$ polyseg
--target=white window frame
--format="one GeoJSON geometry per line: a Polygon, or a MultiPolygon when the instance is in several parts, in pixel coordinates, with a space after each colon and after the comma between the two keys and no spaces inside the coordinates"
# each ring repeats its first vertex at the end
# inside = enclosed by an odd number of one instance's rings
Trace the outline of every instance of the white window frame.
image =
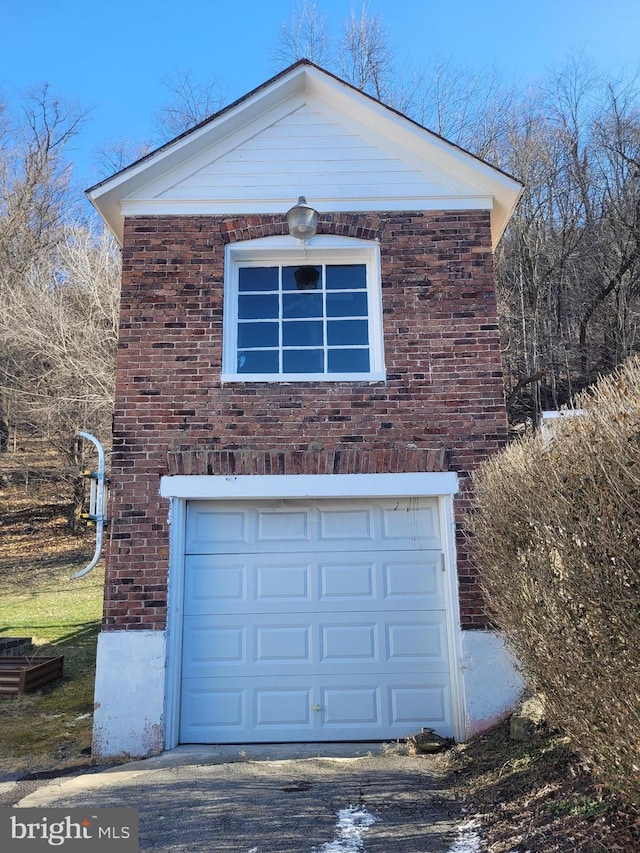
{"type": "Polygon", "coordinates": [[[307,241],[302,242],[289,236],[275,236],[228,244],[225,250],[225,261],[222,382],[332,382],[357,381],[371,382],[382,381],[386,378],[383,344],[380,251],[378,242],[327,235],[317,235],[307,241]],[[269,265],[361,264],[366,266],[368,309],[370,366],[369,372],[347,373],[267,373],[253,374],[237,372],[238,290],[238,268],[247,261],[269,265]]]}

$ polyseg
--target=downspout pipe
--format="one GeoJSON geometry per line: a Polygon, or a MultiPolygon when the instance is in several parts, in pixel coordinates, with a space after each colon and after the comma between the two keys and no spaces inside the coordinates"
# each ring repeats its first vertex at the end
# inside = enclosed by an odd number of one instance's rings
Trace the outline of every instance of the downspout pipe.
{"type": "Polygon", "coordinates": [[[97,449],[98,455],[98,468],[96,478],[97,482],[96,491],[96,514],[89,517],[95,522],[96,530],[96,543],[94,555],[90,563],[83,569],[73,574],[71,579],[77,579],[83,577],[93,570],[100,558],[103,541],[103,532],[106,519],[104,512],[105,456],[104,450],[99,440],[94,436],[89,433],[80,430],[76,434],[93,443],[97,449]]]}

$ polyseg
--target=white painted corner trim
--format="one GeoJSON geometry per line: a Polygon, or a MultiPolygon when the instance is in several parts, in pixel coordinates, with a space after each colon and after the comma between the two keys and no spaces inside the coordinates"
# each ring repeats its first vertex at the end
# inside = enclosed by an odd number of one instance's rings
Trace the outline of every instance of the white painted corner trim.
{"type": "Polygon", "coordinates": [[[317,498],[402,497],[436,497],[456,494],[458,490],[458,476],[452,472],[425,472],[419,473],[282,475],[185,475],[162,476],[160,486],[160,496],[169,498],[190,499],[317,498]]]}

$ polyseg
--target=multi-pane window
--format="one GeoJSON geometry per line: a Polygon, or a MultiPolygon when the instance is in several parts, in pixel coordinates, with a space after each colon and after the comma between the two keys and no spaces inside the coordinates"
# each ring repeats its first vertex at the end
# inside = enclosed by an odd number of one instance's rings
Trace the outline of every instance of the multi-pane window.
{"type": "Polygon", "coordinates": [[[295,266],[241,266],[238,271],[237,373],[241,374],[338,373],[368,373],[370,369],[368,303],[366,280],[366,264],[306,264],[295,266]]]}
{"type": "Polygon", "coordinates": [[[228,250],[225,304],[225,330],[223,379],[278,381],[301,379],[379,379],[385,376],[383,371],[379,276],[377,261],[377,247],[362,246],[363,241],[347,241],[349,251],[339,251],[345,244],[334,238],[322,248],[293,249],[280,238],[265,238],[232,247],[228,250]]]}

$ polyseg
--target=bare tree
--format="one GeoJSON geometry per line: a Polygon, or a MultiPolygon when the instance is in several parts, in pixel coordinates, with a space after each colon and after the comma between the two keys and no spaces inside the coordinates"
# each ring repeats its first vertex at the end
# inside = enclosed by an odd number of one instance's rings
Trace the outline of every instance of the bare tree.
{"type": "Polygon", "coordinates": [[[319,65],[330,65],[332,61],[331,43],[327,19],[318,9],[315,0],[311,2],[303,0],[302,4],[294,6],[289,21],[281,23],[278,41],[272,51],[273,60],[279,68],[284,67],[300,59],[306,58],[319,65]]]}
{"type": "Polygon", "coordinates": [[[95,171],[99,178],[106,178],[111,176],[140,159],[152,151],[154,147],[151,142],[136,142],[126,139],[111,141],[96,150],[95,171]]]}
{"type": "Polygon", "coordinates": [[[359,16],[352,8],[345,23],[343,35],[339,46],[338,69],[340,76],[356,87],[388,103],[393,103],[395,99],[393,93],[394,55],[389,45],[387,34],[381,15],[370,15],[367,4],[363,2],[359,16]]]}
{"type": "Polygon", "coordinates": [[[525,181],[526,190],[498,253],[497,271],[505,358],[515,416],[527,414],[535,422],[539,410],[567,403],[573,393],[618,365],[640,346],[637,332],[640,306],[640,121],[638,90],[633,81],[603,83],[588,63],[571,59],[555,75],[548,77],[514,112],[510,130],[500,150],[500,164],[525,181]]]}
{"type": "Polygon", "coordinates": [[[62,452],[67,452],[70,438],[79,427],[96,431],[104,438],[108,438],[113,397],[113,376],[117,326],[119,282],[119,256],[112,239],[105,233],[96,237],[84,226],[72,225],[64,228],[57,246],[48,256],[39,260],[27,271],[21,288],[7,293],[0,317],[0,339],[5,355],[3,366],[3,384],[20,407],[22,420],[33,432],[45,437],[62,452]]]}
{"type": "Polygon", "coordinates": [[[0,292],[20,282],[20,277],[33,261],[48,250],[56,238],[56,229],[61,220],[63,210],[69,211],[69,187],[71,167],[64,153],[65,148],[78,131],[84,116],[79,110],[53,97],[47,85],[27,94],[16,117],[7,117],[1,141],[0,156],[0,292]]]}
{"type": "Polygon", "coordinates": [[[590,222],[597,216],[600,227],[594,237],[585,278],[587,283],[579,319],[579,349],[581,370],[586,373],[593,369],[607,371],[619,364],[640,345],[638,334],[640,283],[640,111],[636,86],[607,84],[601,111],[595,118],[592,130],[593,145],[597,152],[594,181],[598,188],[589,216],[590,222]],[[594,359],[593,346],[589,347],[589,338],[600,315],[600,332],[595,334],[600,356],[594,359]]]}
{"type": "Polygon", "coordinates": [[[410,97],[403,107],[403,111],[425,126],[480,157],[495,160],[499,157],[508,131],[512,124],[515,95],[511,86],[507,86],[495,70],[471,68],[437,53],[427,65],[421,75],[414,75],[414,83],[410,97]]]}
{"type": "Polygon", "coordinates": [[[96,150],[96,160],[95,171],[100,179],[109,177],[154,151],[156,147],[178,136],[216,113],[223,106],[225,97],[222,85],[216,78],[205,80],[197,80],[191,71],[186,69],[178,69],[161,81],[168,93],[168,101],[157,110],[153,119],[154,138],[141,141],[136,141],[122,138],[108,141],[96,150]]]}
{"type": "Polygon", "coordinates": [[[176,69],[171,76],[165,77],[162,81],[170,96],[169,102],[158,110],[154,119],[154,125],[157,137],[160,142],[165,142],[177,136],[218,112],[224,103],[225,93],[221,84],[216,78],[198,81],[190,70],[176,69]]]}
{"type": "MultiPolygon", "coordinates": [[[[47,85],[28,93],[16,110],[10,111],[5,104],[0,105],[0,314],[4,314],[6,305],[22,292],[28,272],[47,258],[59,239],[59,229],[64,213],[69,214],[73,209],[69,191],[71,171],[64,149],[80,128],[84,116],[78,108],[61,101],[53,96],[47,85]]],[[[17,408],[9,405],[6,387],[0,390],[0,449],[6,449],[11,419],[17,408]]],[[[0,367],[6,367],[9,356],[0,341],[0,367]]]]}
{"type": "Polygon", "coordinates": [[[315,3],[304,0],[301,6],[294,6],[289,21],[282,23],[276,45],[272,52],[277,67],[283,67],[305,57],[333,71],[355,87],[410,115],[415,116],[415,103],[419,101],[424,75],[414,69],[407,58],[401,63],[396,63],[381,16],[370,14],[366,0],[362,4],[358,13],[352,7],[343,24],[340,36],[333,38],[326,18],[315,3]]]}
{"type": "Polygon", "coordinates": [[[527,415],[536,423],[541,408],[557,408],[582,383],[575,370],[574,324],[576,272],[579,268],[585,235],[584,228],[585,203],[574,168],[574,158],[567,143],[565,122],[558,120],[543,92],[538,89],[517,104],[505,143],[501,146],[503,167],[524,181],[526,189],[500,247],[497,258],[497,278],[509,398],[514,405],[512,413],[516,418],[527,415]]]}
{"type": "Polygon", "coordinates": [[[0,313],[0,390],[10,403],[13,416],[24,433],[44,440],[46,446],[56,449],[62,457],[60,472],[75,480],[82,464],[75,435],[80,428],[98,435],[108,447],[110,439],[118,323],[120,260],[114,241],[106,232],[96,235],[84,225],[69,225],[61,228],[56,245],[47,254],[36,259],[24,273],[21,285],[7,292],[0,313]]]}

